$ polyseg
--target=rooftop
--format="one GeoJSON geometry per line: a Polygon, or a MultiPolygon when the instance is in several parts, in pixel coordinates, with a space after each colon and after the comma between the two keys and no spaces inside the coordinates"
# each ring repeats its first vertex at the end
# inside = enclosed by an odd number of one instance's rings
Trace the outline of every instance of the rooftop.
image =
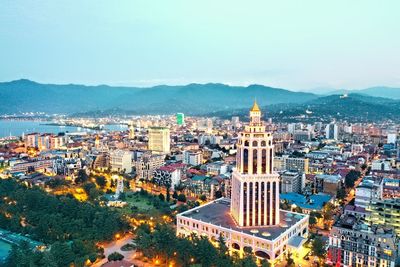
{"type": "Polygon", "coordinates": [[[312,195],[308,198],[307,198],[303,195],[296,193],[288,193],[284,194],[280,194],[281,201],[282,200],[287,200],[290,204],[294,204],[300,207],[301,208],[312,210],[321,210],[326,203],[330,201],[332,197],[328,194],[320,193],[313,195],[312,195]]]}
{"type": "Polygon", "coordinates": [[[264,239],[272,241],[277,238],[283,233],[306,216],[307,215],[281,210],[280,214],[281,223],[277,226],[251,227],[239,227],[230,215],[230,199],[226,198],[222,198],[210,203],[188,211],[181,214],[181,216],[190,218],[215,225],[220,226],[240,232],[241,232],[264,239]]]}

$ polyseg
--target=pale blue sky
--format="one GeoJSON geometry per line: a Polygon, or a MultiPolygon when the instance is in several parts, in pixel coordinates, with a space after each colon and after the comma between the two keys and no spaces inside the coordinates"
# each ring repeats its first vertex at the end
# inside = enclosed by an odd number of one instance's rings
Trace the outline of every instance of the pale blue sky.
{"type": "Polygon", "coordinates": [[[126,1],[58,1],[32,1],[0,0],[0,81],[26,78],[41,82],[148,86],[158,84],[176,84],[216,82],[240,85],[256,83],[292,89],[304,89],[324,87],[335,88],[359,88],[377,85],[400,86],[400,1],[337,0],[333,1],[310,0],[298,1],[205,1],[193,1],[189,0],[175,1],[160,0],[126,1]]]}

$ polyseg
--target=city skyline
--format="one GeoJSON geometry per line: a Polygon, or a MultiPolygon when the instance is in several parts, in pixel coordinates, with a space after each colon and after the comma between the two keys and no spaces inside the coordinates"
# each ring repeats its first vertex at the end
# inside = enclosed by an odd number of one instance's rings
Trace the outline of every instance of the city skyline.
{"type": "Polygon", "coordinates": [[[375,86],[400,86],[399,64],[400,60],[397,48],[400,44],[396,15],[399,5],[395,0],[382,4],[375,1],[351,2],[341,1],[330,4],[314,1],[293,4],[286,2],[275,3],[255,2],[243,4],[200,2],[186,2],[173,1],[160,3],[148,2],[121,2],[117,5],[101,2],[88,1],[80,3],[42,1],[38,2],[11,1],[3,2],[0,14],[2,45],[1,56],[8,66],[0,73],[0,80],[7,81],[25,78],[45,83],[107,84],[145,87],[162,84],[175,85],[179,84],[216,82],[234,85],[261,84],[295,90],[311,90],[315,92],[324,89],[357,89],[375,86]]]}

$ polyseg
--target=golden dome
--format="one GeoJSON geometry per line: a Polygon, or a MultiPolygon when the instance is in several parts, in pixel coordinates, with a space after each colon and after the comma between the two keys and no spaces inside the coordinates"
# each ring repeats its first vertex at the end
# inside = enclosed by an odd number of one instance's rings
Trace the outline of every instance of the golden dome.
{"type": "Polygon", "coordinates": [[[253,106],[250,111],[255,112],[260,112],[260,109],[256,101],[255,100],[253,106]]]}

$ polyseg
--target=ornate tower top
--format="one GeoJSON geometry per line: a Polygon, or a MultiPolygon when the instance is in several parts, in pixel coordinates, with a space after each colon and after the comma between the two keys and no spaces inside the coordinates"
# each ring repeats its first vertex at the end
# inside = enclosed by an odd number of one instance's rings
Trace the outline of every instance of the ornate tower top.
{"type": "Polygon", "coordinates": [[[252,109],[251,107],[251,111],[254,112],[260,112],[260,109],[255,99],[252,109]]]}
{"type": "Polygon", "coordinates": [[[255,100],[252,109],[251,107],[250,114],[250,126],[260,126],[262,125],[261,118],[261,111],[256,101],[255,100]]]}

